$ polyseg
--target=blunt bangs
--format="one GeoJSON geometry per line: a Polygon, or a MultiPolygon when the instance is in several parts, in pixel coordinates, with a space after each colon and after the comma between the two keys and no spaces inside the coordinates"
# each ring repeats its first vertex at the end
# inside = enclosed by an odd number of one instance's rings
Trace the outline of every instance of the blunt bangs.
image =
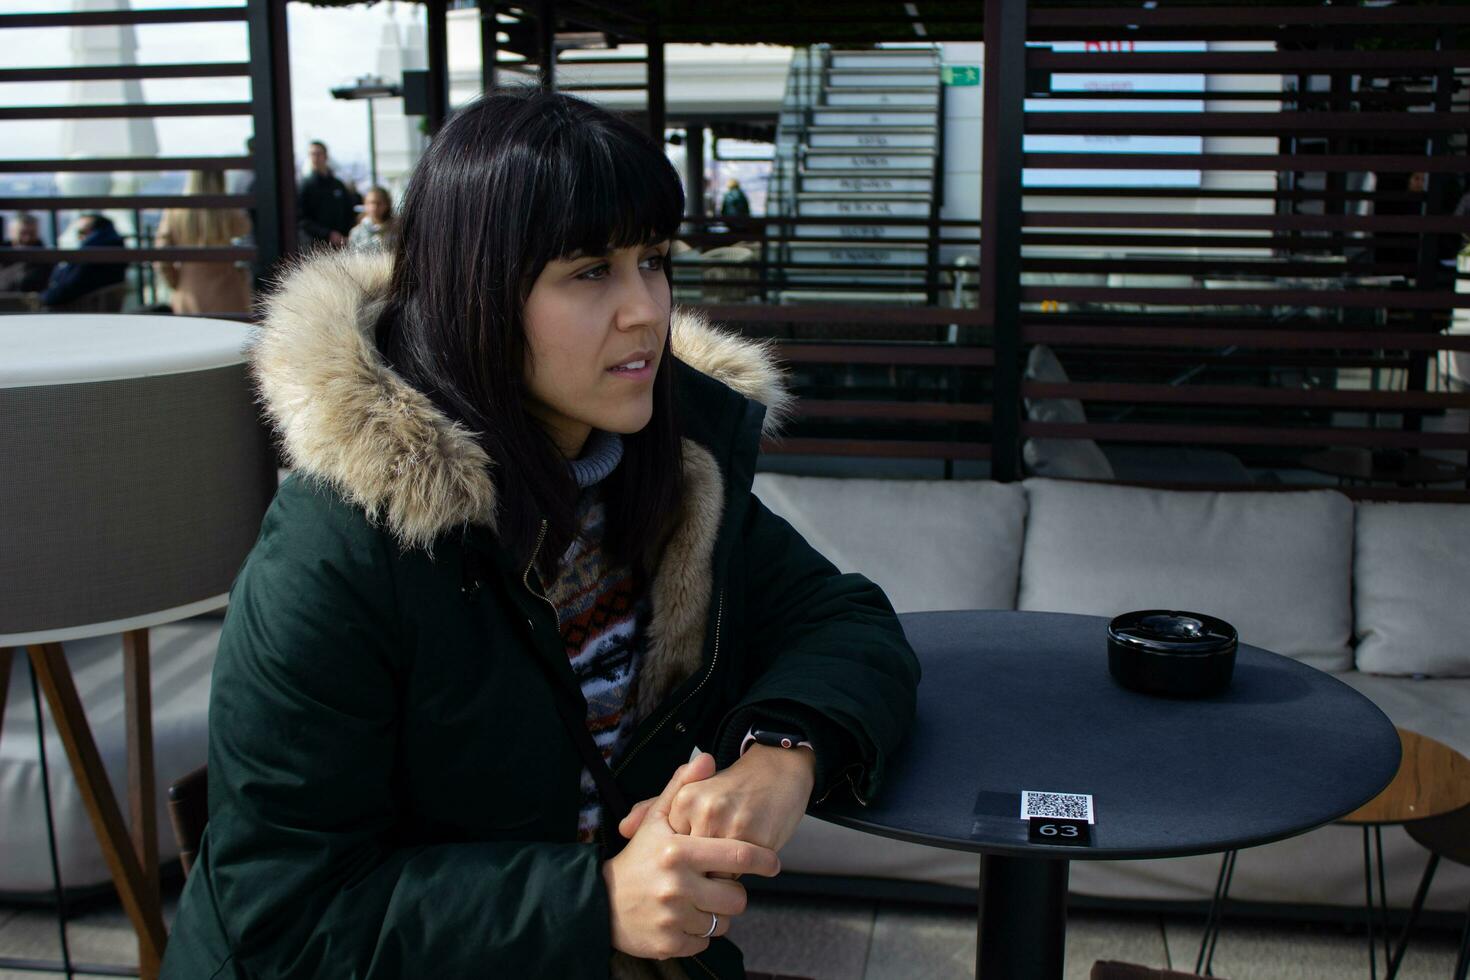
{"type": "Polygon", "coordinates": [[[571,114],[573,125],[558,125],[539,149],[539,177],[526,203],[529,217],[525,271],[533,282],[546,263],[578,253],[598,256],[610,249],[644,246],[674,237],[683,218],[684,194],[679,175],[655,143],[632,125],[571,97],[562,96],[556,103],[537,107],[550,115],[571,114]]]}

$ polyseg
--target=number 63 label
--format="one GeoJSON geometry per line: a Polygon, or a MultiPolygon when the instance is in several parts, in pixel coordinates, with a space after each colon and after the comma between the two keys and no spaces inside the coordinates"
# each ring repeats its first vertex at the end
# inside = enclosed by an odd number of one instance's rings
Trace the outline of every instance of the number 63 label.
{"type": "Polygon", "coordinates": [[[1073,846],[1092,846],[1091,827],[1087,821],[1045,817],[1033,817],[1028,820],[1029,827],[1028,840],[1033,843],[1073,846]]]}

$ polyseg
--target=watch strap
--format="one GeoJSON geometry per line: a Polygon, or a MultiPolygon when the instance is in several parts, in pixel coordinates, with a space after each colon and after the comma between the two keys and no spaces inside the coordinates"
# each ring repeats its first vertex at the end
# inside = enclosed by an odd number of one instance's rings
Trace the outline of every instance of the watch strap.
{"type": "MultiPolygon", "coordinates": [[[[784,736],[778,747],[787,748],[803,748],[811,749],[815,754],[815,749],[812,743],[799,734],[791,733],[784,736]]],[[[741,741],[737,756],[743,756],[750,746],[758,741],[756,735],[757,727],[752,725],[741,741]]],[[[761,743],[775,745],[775,742],[761,743]]]]}

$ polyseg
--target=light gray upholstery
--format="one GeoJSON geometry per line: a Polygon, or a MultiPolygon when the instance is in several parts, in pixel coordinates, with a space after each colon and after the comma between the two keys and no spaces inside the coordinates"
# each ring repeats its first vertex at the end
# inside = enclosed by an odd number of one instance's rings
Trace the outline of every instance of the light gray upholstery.
{"type": "Polygon", "coordinates": [[[1024,481],[1030,503],[1017,608],[1110,616],[1137,609],[1162,608],[1183,609],[1220,616],[1236,626],[1244,641],[1326,670],[1341,671],[1352,667],[1351,561],[1353,534],[1353,504],[1336,491],[1265,493],[1183,492],[1033,479],[1024,481]]]}
{"type": "Polygon", "coordinates": [[[862,572],[880,586],[900,612],[967,608],[998,609],[1014,608],[1027,500],[1020,485],[979,481],[868,480],[788,476],[765,473],[756,476],[755,491],[764,504],[787,521],[842,571],[862,572]]]}
{"type": "Polygon", "coordinates": [[[1358,505],[1355,539],[1354,595],[1357,637],[1356,664],[1359,671],[1395,675],[1421,674],[1439,677],[1470,677],[1470,603],[1466,599],[1470,584],[1470,507],[1449,504],[1364,502],[1358,505]]]}

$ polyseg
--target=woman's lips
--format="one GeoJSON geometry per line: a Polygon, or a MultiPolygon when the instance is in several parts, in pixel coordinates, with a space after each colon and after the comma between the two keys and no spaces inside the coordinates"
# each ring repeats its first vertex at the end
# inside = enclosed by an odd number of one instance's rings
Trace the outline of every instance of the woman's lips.
{"type": "Polygon", "coordinates": [[[634,358],[608,369],[608,373],[618,377],[633,380],[644,380],[652,377],[656,368],[655,361],[650,357],[634,358]]]}

